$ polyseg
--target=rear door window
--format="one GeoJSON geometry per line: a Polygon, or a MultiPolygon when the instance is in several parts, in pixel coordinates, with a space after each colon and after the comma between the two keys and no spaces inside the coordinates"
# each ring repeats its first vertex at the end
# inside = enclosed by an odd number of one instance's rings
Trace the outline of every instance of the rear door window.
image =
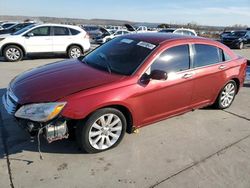
{"type": "Polygon", "coordinates": [[[76,35],[80,33],[80,31],[70,28],[71,35],[76,35]]]}
{"type": "Polygon", "coordinates": [[[70,34],[69,31],[69,29],[65,27],[53,27],[54,31],[54,36],[66,36],[70,34]]]}
{"type": "Polygon", "coordinates": [[[223,61],[228,61],[232,60],[231,56],[229,55],[224,51],[222,52],[223,54],[223,61]]]}
{"type": "Polygon", "coordinates": [[[189,47],[188,45],[179,45],[181,46],[176,46],[168,49],[162,53],[161,54],[155,61],[151,66],[151,71],[156,70],[160,70],[164,71],[168,73],[171,72],[177,72],[186,70],[190,68],[190,64],[189,47]]]}
{"type": "Polygon", "coordinates": [[[195,54],[194,55],[193,63],[195,68],[198,67],[206,66],[215,64],[220,62],[223,61],[223,53],[221,53],[221,49],[218,48],[214,46],[201,44],[195,44],[194,47],[195,54]]]}

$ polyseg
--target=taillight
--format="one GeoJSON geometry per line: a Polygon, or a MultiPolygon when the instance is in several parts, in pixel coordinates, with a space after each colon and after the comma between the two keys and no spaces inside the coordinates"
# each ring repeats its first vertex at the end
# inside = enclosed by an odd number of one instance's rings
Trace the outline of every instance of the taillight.
{"type": "Polygon", "coordinates": [[[90,37],[86,32],[86,35],[84,37],[85,39],[89,39],[90,37]]]}

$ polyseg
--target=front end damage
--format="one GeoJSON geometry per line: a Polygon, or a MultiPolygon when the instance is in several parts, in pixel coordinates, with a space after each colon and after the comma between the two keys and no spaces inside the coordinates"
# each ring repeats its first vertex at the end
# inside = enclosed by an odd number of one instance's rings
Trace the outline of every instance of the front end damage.
{"type": "Polygon", "coordinates": [[[36,122],[22,119],[18,119],[19,125],[30,133],[31,137],[33,137],[37,135],[38,134],[42,134],[46,140],[50,143],[57,140],[67,139],[69,137],[69,133],[68,129],[67,120],[62,117],[59,117],[49,122],[43,123],[36,122]]]}
{"type": "Polygon", "coordinates": [[[66,102],[37,103],[24,105],[20,105],[18,99],[14,94],[10,88],[8,88],[6,93],[2,97],[2,101],[5,108],[8,113],[16,118],[20,126],[29,132],[32,137],[37,135],[43,134],[46,140],[50,143],[54,141],[63,139],[69,137],[67,123],[68,119],[60,116],[60,113],[66,104],[66,102]]]}

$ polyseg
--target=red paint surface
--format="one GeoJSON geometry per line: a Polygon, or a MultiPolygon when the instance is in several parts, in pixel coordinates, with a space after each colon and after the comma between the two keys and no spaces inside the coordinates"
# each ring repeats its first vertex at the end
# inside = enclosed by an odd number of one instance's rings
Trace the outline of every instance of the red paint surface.
{"type": "Polygon", "coordinates": [[[143,41],[154,43],[159,45],[133,76],[124,76],[107,73],[90,67],[77,60],[68,60],[44,66],[25,73],[18,77],[10,84],[13,91],[18,98],[20,104],[59,101],[66,101],[67,103],[61,114],[65,117],[75,119],[82,119],[97,109],[108,106],[115,105],[120,105],[127,108],[132,115],[133,121],[133,125],[139,127],[171,116],[214,103],[218,94],[223,87],[229,80],[234,79],[239,80],[241,87],[244,81],[246,68],[246,60],[236,55],[228,48],[222,44],[211,40],[201,38],[183,37],[173,35],[143,34],[139,35],[131,35],[131,38],[136,38],[143,41]],[[187,43],[192,44],[197,43],[214,45],[226,51],[231,57],[231,61],[205,67],[193,69],[177,73],[172,77],[165,81],[152,80],[146,85],[139,82],[142,75],[161,52],[173,46],[187,43]],[[182,79],[186,73],[193,73],[192,77],[188,79],[182,79]],[[218,69],[221,64],[225,64],[226,68],[223,70],[218,69]]]}

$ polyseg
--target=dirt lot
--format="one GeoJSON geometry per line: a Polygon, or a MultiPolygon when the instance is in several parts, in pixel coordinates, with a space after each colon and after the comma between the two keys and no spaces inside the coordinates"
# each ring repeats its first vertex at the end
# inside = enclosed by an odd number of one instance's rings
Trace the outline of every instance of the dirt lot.
{"type": "MultiPolygon", "coordinates": [[[[232,106],[226,110],[201,109],[142,128],[138,134],[125,135],[123,142],[115,149],[103,153],[90,155],[80,153],[74,140],[64,140],[49,144],[43,139],[41,147],[44,159],[40,160],[36,141],[31,143],[28,135],[19,128],[13,118],[8,115],[0,104],[0,188],[11,187],[94,187],[167,187],[233,187],[250,187],[250,91],[249,84],[242,88],[232,106]]],[[[4,93],[8,84],[13,77],[22,72],[31,68],[48,63],[61,60],[63,58],[44,58],[39,59],[26,60],[19,63],[0,62],[0,96],[4,93]]],[[[250,60],[250,50],[235,51],[250,60]]]]}

